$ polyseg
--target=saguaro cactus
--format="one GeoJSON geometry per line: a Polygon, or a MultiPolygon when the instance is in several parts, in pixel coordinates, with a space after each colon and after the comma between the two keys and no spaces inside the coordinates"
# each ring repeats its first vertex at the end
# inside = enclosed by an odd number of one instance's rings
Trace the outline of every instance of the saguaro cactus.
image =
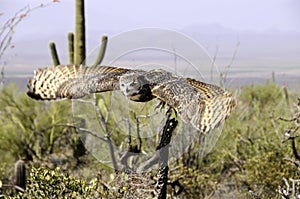
{"type": "Polygon", "coordinates": [[[25,162],[23,160],[19,160],[15,163],[14,174],[15,180],[14,184],[19,187],[18,188],[18,190],[20,190],[19,188],[23,188],[21,189],[25,190],[26,184],[26,175],[25,162]]]}
{"type": "Polygon", "coordinates": [[[75,59],[74,57],[75,64],[85,64],[82,62],[85,62],[86,47],[85,42],[85,23],[84,4],[84,0],[76,0],[75,9],[75,36],[74,47],[75,59]]]}
{"type": "MultiPolygon", "coordinates": [[[[71,32],[69,33],[68,34],[68,40],[69,60],[69,64],[77,64],[75,65],[85,64],[86,56],[86,50],[85,29],[85,19],[84,4],[84,0],[76,0],[75,3],[75,34],[71,32]]],[[[96,59],[92,65],[97,65],[101,64],[102,61],[105,54],[107,42],[107,36],[103,36],[102,39],[102,43],[98,54],[96,58],[96,59]]],[[[57,51],[54,42],[50,42],[50,47],[53,63],[55,65],[59,65],[60,63],[57,51]]]]}

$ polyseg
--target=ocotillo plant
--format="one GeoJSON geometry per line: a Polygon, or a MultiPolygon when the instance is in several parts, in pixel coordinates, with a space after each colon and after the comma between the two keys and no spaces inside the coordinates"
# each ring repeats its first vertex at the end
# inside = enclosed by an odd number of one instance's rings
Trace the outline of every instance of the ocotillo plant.
{"type": "MultiPolygon", "coordinates": [[[[84,0],[76,0],[75,3],[75,34],[71,32],[69,33],[68,34],[68,41],[69,59],[69,63],[72,64],[80,65],[81,64],[85,64],[86,56],[86,51],[85,30],[85,19],[84,4],[84,0]]],[[[96,58],[96,59],[92,65],[99,65],[102,61],[106,50],[107,42],[107,36],[103,36],[102,39],[102,43],[98,54],[96,58]]],[[[50,49],[53,62],[55,66],[60,64],[60,63],[57,51],[54,42],[50,42],[50,49]]]]}

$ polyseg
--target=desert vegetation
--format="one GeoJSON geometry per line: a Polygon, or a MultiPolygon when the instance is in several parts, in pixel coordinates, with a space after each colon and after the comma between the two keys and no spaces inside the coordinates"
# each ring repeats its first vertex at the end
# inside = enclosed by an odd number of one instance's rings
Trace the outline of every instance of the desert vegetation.
{"type": "MultiPolygon", "coordinates": [[[[168,189],[168,197],[173,198],[204,198],[211,197],[215,198],[232,197],[243,198],[255,195],[259,198],[279,198],[283,196],[287,198],[300,193],[296,185],[299,173],[298,135],[299,103],[296,95],[288,93],[285,87],[279,86],[270,81],[263,85],[252,85],[241,88],[237,108],[224,127],[222,134],[213,150],[203,158],[197,159],[193,151],[189,151],[176,161],[169,164],[168,189]]],[[[138,174],[115,171],[111,168],[101,164],[90,154],[83,147],[75,128],[56,124],[70,123],[71,108],[69,101],[64,101],[51,103],[37,102],[29,98],[23,93],[17,93],[18,89],[11,85],[1,90],[1,125],[0,138],[1,162],[0,166],[1,182],[1,194],[7,196],[23,197],[28,196],[34,197],[49,196],[91,197],[97,195],[103,197],[130,197],[136,194],[141,197],[151,197],[156,195],[155,183],[157,179],[156,171],[138,174]],[[14,165],[18,159],[23,159],[27,170],[26,189],[21,191],[13,189],[17,172],[14,165]]]]}
{"type": "MultiPolygon", "coordinates": [[[[122,166],[114,165],[110,167],[101,163],[87,150],[82,141],[82,135],[96,136],[91,132],[83,131],[74,124],[71,101],[47,102],[36,101],[30,98],[14,84],[2,85],[0,97],[0,197],[8,198],[155,198],[296,198],[300,196],[299,181],[300,156],[298,147],[299,137],[300,100],[296,90],[290,90],[286,87],[279,85],[273,79],[261,84],[244,86],[236,90],[237,106],[233,114],[226,122],[217,143],[209,153],[199,157],[199,148],[201,142],[189,149],[174,161],[168,163],[168,152],[160,149],[167,145],[172,143],[172,133],[180,119],[173,114],[167,114],[157,140],[152,142],[161,157],[166,158],[155,161],[155,169],[138,173],[124,162],[124,155],[121,162],[122,166]]],[[[76,28],[75,33],[68,33],[69,51],[69,64],[79,64],[85,62],[84,23],[83,0],[77,1],[76,28]]],[[[110,142],[104,147],[110,147],[109,143],[119,146],[125,143],[128,151],[138,153],[150,150],[144,140],[134,143],[128,131],[121,137],[118,130],[113,133],[105,134],[97,138],[101,141],[109,138],[110,142]]],[[[113,119],[108,107],[111,97],[111,93],[95,95],[95,106],[101,125],[109,130],[113,125],[113,119]]],[[[101,49],[93,65],[98,65],[104,57],[108,37],[103,36],[101,49]]],[[[55,43],[51,42],[50,46],[54,65],[60,64],[55,43]]],[[[129,119],[139,125],[147,120],[138,120],[135,114],[131,114],[129,119]]],[[[1,53],[9,46],[9,40],[3,40],[2,44],[1,53]]]]}

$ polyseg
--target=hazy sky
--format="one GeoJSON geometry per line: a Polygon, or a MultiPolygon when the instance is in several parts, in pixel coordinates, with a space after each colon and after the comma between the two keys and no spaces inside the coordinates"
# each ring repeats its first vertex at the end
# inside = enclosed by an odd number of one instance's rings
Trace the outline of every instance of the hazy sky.
{"type": "MultiPolygon", "coordinates": [[[[201,25],[207,25],[214,24],[212,27],[220,26],[222,30],[227,29],[237,33],[233,37],[232,41],[225,38],[220,38],[217,44],[220,48],[219,51],[220,57],[224,56],[231,57],[237,42],[236,35],[244,35],[250,33],[289,32],[295,35],[292,37],[283,35],[279,37],[271,38],[264,36],[258,40],[241,38],[241,44],[239,50],[237,59],[255,53],[259,54],[264,59],[264,63],[268,63],[271,58],[273,62],[279,63],[274,57],[289,65],[296,65],[300,62],[297,57],[300,51],[298,37],[300,33],[300,0],[294,0],[190,0],[186,1],[172,0],[154,0],[150,1],[132,0],[123,1],[109,0],[85,0],[87,41],[93,44],[100,40],[101,35],[106,34],[111,37],[122,32],[134,29],[149,27],[154,27],[165,28],[179,31],[195,29],[201,25]],[[222,53],[222,48],[228,51],[227,54],[222,53]],[[282,49],[275,54],[274,49],[282,49]],[[255,45],[250,48],[246,45],[255,45]],[[262,50],[261,46],[267,46],[262,50]],[[224,42],[228,42],[225,46],[224,42]]],[[[60,52],[67,52],[66,37],[67,33],[74,30],[74,0],[62,0],[58,3],[54,3],[50,0],[0,0],[0,24],[2,24],[19,10],[27,5],[33,8],[43,3],[51,5],[33,11],[17,26],[13,40],[14,49],[9,49],[4,60],[11,64],[7,69],[17,70],[24,64],[30,61],[34,68],[39,64],[51,64],[48,46],[50,40],[57,42],[60,52]]],[[[208,32],[211,40],[204,37],[202,42],[209,44],[212,54],[215,50],[215,44],[210,40],[215,41],[215,36],[219,34],[213,30],[208,32]]],[[[198,36],[210,26],[204,26],[204,29],[197,30],[195,34],[190,36],[193,38],[198,36]]],[[[258,58],[254,60],[252,55],[250,64],[246,65],[262,65],[258,58]]],[[[90,45],[88,50],[95,46],[90,45]]]]}
{"type": "MultiPolygon", "coordinates": [[[[99,31],[118,32],[143,27],[151,26],[175,29],[179,30],[187,26],[198,24],[207,24],[216,23],[228,28],[244,31],[254,30],[255,31],[262,31],[271,29],[275,29],[287,31],[300,31],[300,0],[249,0],[209,0],[204,1],[196,0],[181,1],[177,0],[154,0],[150,1],[132,0],[123,1],[109,0],[88,0],[86,3],[88,30],[99,31]]],[[[62,0],[58,3],[55,3],[48,7],[36,10],[22,23],[22,32],[26,33],[30,33],[37,30],[49,31],[53,33],[57,31],[69,31],[73,29],[73,23],[69,22],[74,20],[74,0],[62,0]]],[[[6,19],[11,16],[19,9],[28,4],[34,7],[42,2],[45,3],[52,1],[32,0],[0,0],[0,12],[4,14],[0,18],[1,24],[6,19]]]]}

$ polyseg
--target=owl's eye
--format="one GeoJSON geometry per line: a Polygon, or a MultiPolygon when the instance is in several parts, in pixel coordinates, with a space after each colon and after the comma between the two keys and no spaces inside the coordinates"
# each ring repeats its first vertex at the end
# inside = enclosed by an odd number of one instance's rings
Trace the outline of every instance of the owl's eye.
{"type": "Polygon", "coordinates": [[[121,85],[121,87],[124,87],[125,86],[123,82],[121,85]]]}

